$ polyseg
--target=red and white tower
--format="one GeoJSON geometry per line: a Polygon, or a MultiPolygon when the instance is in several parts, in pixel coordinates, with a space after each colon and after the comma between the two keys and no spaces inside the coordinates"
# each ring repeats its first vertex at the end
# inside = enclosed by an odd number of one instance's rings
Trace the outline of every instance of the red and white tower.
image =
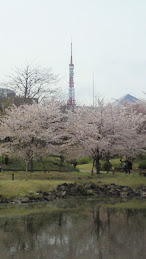
{"type": "Polygon", "coordinates": [[[71,44],[71,60],[69,66],[69,97],[67,103],[69,106],[74,106],[75,104],[75,97],[74,82],[74,68],[72,56],[72,41],[71,44]]]}

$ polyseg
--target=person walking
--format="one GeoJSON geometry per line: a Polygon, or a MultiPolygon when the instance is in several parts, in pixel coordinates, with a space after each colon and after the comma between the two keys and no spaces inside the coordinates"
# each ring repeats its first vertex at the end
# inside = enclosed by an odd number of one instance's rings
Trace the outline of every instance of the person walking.
{"type": "Polygon", "coordinates": [[[123,161],[120,159],[121,162],[124,163],[123,167],[126,174],[128,174],[128,160],[123,161]]]}
{"type": "Polygon", "coordinates": [[[128,164],[128,171],[127,169],[128,173],[129,174],[130,174],[132,169],[132,164],[131,160],[127,160],[128,164]]]}
{"type": "Polygon", "coordinates": [[[128,160],[123,161],[120,159],[121,162],[124,163],[124,170],[126,174],[130,174],[132,169],[132,164],[131,160],[127,159],[128,160]]]}

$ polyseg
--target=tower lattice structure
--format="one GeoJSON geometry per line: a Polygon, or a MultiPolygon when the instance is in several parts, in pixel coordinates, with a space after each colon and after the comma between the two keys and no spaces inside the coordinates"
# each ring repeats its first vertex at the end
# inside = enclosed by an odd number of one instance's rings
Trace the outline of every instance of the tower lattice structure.
{"type": "Polygon", "coordinates": [[[72,42],[71,45],[71,58],[69,66],[69,97],[67,103],[68,105],[73,106],[75,105],[75,97],[74,82],[74,67],[72,55],[72,42]]]}

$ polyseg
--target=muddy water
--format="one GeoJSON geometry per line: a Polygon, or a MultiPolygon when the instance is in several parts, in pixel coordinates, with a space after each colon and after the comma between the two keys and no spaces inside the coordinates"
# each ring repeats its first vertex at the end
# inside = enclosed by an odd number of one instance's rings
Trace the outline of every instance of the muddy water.
{"type": "Polygon", "coordinates": [[[87,199],[67,199],[65,200],[59,200],[54,202],[51,207],[47,205],[34,205],[30,207],[7,208],[0,208],[0,258],[4,259],[11,258],[17,259],[30,258],[40,259],[44,258],[57,259],[141,259],[145,259],[146,239],[146,235],[144,227],[146,222],[144,217],[145,211],[144,209],[128,209],[108,208],[103,201],[87,199]]]}

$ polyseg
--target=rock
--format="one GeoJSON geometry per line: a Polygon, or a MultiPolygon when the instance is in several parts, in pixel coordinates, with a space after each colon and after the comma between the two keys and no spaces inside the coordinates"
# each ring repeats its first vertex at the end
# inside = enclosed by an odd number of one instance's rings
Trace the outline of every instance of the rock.
{"type": "Polygon", "coordinates": [[[75,196],[79,195],[78,194],[78,187],[74,187],[70,189],[70,195],[75,196]]]}
{"type": "Polygon", "coordinates": [[[31,201],[30,200],[29,197],[25,197],[21,199],[22,204],[23,203],[27,203],[31,201]]]}
{"type": "Polygon", "coordinates": [[[36,191],[36,193],[42,194],[44,193],[40,190],[36,191]]]}
{"type": "Polygon", "coordinates": [[[65,197],[67,192],[66,191],[62,191],[58,193],[58,197],[60,198],[64,198],[65,197]]]}
{"type": "Polygon", "coordinates": [[[118,191],[116,192],[121,192],[121,188],[118,187],[116,190],[118,191]]]}
{"type": "Polygon", "coordinates": [[[121,192],[120,195],[122,197],[127,197],[128,196],[128,192],[121,192]]]}
{"type": "Polygon", "coordinates": [[[9,203],[9,200],[5,198],[0,198],[0,203],[9,203]]]}
{"type": "Polygon", "coordinates": [[[75,185],[73,185],[75,186],[67,190],[67,194],[70,196],[86,196],[87,194],[85,189],[84,186],[83,186],[79,184],[75,185]]]}
{"type": "Polygon", "coordinates": [[[51,196],[49,195],[46,196],[44,196],[44,200],[51,201],[53,200],[52,194],[51,196]]]}
{"type": "Polygon", "coordinates": [[[113,189],[117,188],[116,187],[116,185],[114,184],[110,184],[110,186],[109,187],[113,189]]]}
{"type": "Polygon", "coordinates": [[[36,194],[37,196],[40,195],[40,192],[36,192],[35,196],[36,194]]]}
{"type": "Polygon", "coordinates": [[[29,191],[27,194],[31,196],[35,194],[34,193],[33,191],[29,191]]]}
{"type": "Polygon", "coordinates": [[[140,191],[139,190],[135,190],[133,191],[134,195],[135,196],[140,196],[140,191]]]}
{"type": "Polygon", "coordinates": [[[62,197],[64,198],[65,197],[67,192],[65,191],[62,192],[62,197]]]}
{"type": "Polygon", "coordinates": [[[88,183],[84,185],[85,190],[86,189],[90,189],[91,188],[91,184],[89,183],[88,183]]]}
{"type": "Polygon", "coordinates": [[[90,196],[94,196],[95,193],[94,190],[90,189],[87,190],[87,195],[90,196]]]}
{"type": "Polygon", "coordinates": [[[22,198],[21,197],[17,197],[13,199],[12,202],[13,203],[20,205],[21,203],[22,198]]]}
{"type": "Polygon", "coordinates": [[[124,187],[123,186],[122,191],[126,192],[131,188],[127,187],[124,187]]]}
{"type": "Polygon", "coordinates": [[[41,193],[44,195],[42,196],[47,196],[49,194],[46,192],[41,193]]]}
{"type": "Polygon", "coordinates": [[[64,183],[62,184],[57,186],[57,190],[54,190],[50,192],[43,192],[40,190],[35,193],[32,191],[28,191],[28,196],[22,197],[17,197],[13,199],[9,200],[0,195],[0,203],[7,203],[11,202],[15,204],[16,205],[20,205],[23,203],[28,203],[38,201],[51,201],[57,198],[63,198],[67,196],[85,196],[110,197],[116,197],[120,196],[123,198],[128,198],[129,195],[131,197],[136,196],[140,196],[145,199],[146,195],[146,186],[142,185],[135,189],[127,186],[119,186],[112,183],[113,184],[107,185],[108,184],[102,185],[98,185],[91,182],[84,184],[72,183],[68,183],[70,184],[64,183]]]}
{"type": "Polygon", "coordinates": [[[63,183],[63,184],[57,186],[57,190],[59,191],[63,191],[72,187],[74,187],[74,184],[70,183],[72,184],[63,183]]]}
{"type": "Polygon", "coordinates": [[[87,189],[95,189],[96,187],[97,186],[93,183],[88,183],[84,185],[84,188],[87,189]]]}
{"type": "Polygon", "coordinates": [[[139,194],[143,197],[146,197],[146,191],[143,191],[139,194]]]}
{"type": "MultiPolygon", "coordinates": [[[[112,189],[108,191],[108,195],[112,196],[116,196],[117,194],[116,190],[114,189],[112,189]]],[[[106,194],[106,193],[105,192],[105,194],[106,194]]]]}
{"type": "Polygon", "coordinates": [[[62,191],[66,191],[67,189],[67,187],[65,186],[60,186],[60,190],[62,191]]]}

